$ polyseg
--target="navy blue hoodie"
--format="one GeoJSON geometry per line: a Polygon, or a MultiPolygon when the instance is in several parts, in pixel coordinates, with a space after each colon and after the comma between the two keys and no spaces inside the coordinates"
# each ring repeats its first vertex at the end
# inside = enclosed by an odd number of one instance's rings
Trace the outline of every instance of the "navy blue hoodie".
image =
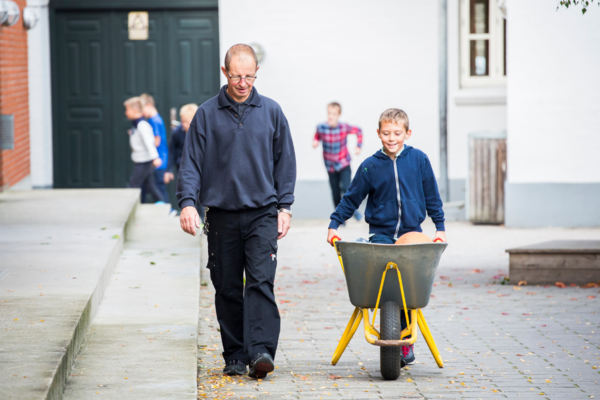
{"type": "Polygon", "coordinates": [[[231,106],[225,95],[226,84],[217,96],[210,99],[199,107],[186,135],[181,162],[177,187],[177,195],[180,207],[194,206],[199,192],[200,205],[228,210],[237,210],[257,208],[273,204],[280,208],[290,209],[293,202],[296,176],[296,164],[294,148],[288,122],[279,105],[269,98],[259,95],[255,87],[248,107],[241,117],[231,106]]]}
{"type": "Polygon", "coordinates": [[[408,232],[415,231],[422,232],[420,225],[425,219],[427,213],[432,219],[438,231],[445,231],[443,205],[440,197],[435,177],[429,160],[425,153],[406,144],[399,157],[394,161],[380,150],[363,162],[357,171],[354,178],[336,210],[331,216],[331,222],[328,228],[336,229],[346,220],[350,218],[368,194],[365,216],[371,234],[382,234],[396,238],[408,232]]]}

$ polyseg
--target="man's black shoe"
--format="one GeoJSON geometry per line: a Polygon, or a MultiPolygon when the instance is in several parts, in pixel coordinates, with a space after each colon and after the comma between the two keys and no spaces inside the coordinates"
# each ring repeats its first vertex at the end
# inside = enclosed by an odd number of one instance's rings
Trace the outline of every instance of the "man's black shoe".
{"type": "Polygon", "coordinates": [[[251,363],[250,361],[249,377],[257,379],[262,379],[266,377],[268,373],[274,371],[274,362],[272,357],[267,353],[258,353],[253,357],[251,363]]]}
{"type": "Polygon", "coordinates": [[[226,363],[225,369],[224,367],[223,373],[230,376],[238,375],[242,375],[246,373],[247,372],[246,368],[246,364],[244,362],[237,360],[231,360],[226,363]]]}

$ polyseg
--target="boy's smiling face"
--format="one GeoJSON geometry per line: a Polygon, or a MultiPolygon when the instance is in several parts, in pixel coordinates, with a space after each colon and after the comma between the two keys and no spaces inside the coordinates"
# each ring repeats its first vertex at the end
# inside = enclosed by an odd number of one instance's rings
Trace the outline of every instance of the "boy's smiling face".
{"type": "Polygon", "coordinates": [[[399,151],[403,148],[405,142],[412,134],[411,130],[407,131],[403,121],[398,122],[400,123],[388,122],[382,122],[380,129],[377,130],[378,136],[381,140],[386,154],[392,158],[394,158],[399,151]]]}

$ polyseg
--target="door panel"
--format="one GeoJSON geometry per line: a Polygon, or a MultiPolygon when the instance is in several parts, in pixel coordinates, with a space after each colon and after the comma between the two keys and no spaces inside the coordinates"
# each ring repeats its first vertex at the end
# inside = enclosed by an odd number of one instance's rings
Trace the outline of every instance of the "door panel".
{"type": "MultiPolygon", "coordinates": [[[[52,28],[55,39],[52,50],[56,61],[52,76],[57,88],[53,95],[55,149],[54,186],[58,188],[126,187],[133,166],[127,131],[132,125],[124,116],[123,101],[144,92],[152,95],[167,128],[167,137],[171,138],[169,108],[191,103],[200,104],[217,94],[219,89],[218,11],[164,11],[149,11],[149,40],[133,41],[128,40],[127,11],[57,11],[52,28]]],[[[174,184],[170,184],[171,201],[175,203],[174,184]]]]}
{"type": "Polygon", "coordinates": [[[120,160],[115,167],[114,181],[114,187],[126,187],[133,167],[127,131],[131,128],[131,122],[125,117],[123,101],[146,92],[154,97],[158,107],[164,100],[164,85],[163,81],[165,57],[162,37],[166,34],[164,26],[164,12],[149,12],[149,40],[138,40],[132,41],[128,39],[127,13],[119,12],[112,15],[113,26],[119,27],[113,31],[112,40],[113,45],[112,70],[112,84],[114,101],[112,105],[112,111],[114,118],[115,147],[113,151],[116,159],[120,160]]]}
{"type": "Polygon", "coordinates": [[[55,162],[58,167],[59,175],[55,175],[55,187],[110,187],[113,183],[105,178],[110,177],[109,164],[103,157],[104,149],[111,147],[110,128],[109,96],[102,90],[104,83],[108,81],[108,36],[109,22],[106,13],[62,13],[57,17],[58,32],[62,40],[58,44],[58,69],[53,76],[61,82],[58,86],[60,102],[54,104],[58,117],[58,149],[55,149],[55,162]]]}

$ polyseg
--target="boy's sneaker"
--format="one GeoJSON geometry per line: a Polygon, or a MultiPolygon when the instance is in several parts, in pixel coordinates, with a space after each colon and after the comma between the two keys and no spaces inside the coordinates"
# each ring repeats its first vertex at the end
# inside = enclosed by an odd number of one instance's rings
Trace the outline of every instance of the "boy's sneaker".
{"type": "Polygon", "coordinates": [[[402,357],[402,366],[407,365],[411,365],[415,363],[415,358],[413,350],[414,345],[410,345],[408,346],[403,346],[401,347],[402,357]]]}
{"type": "Polygon", "coordinates": [[[231,360],[226,363],[225,369],[224,367],[223,372],[223,373],[230,376],[238,375],[242,375],[246,373],[246,364],[243,362],[239,360],[231,360]]]}
{"type": "Polygon", "coordinates": [[[251,363],[250,361],[249,377],[257,379],[262,379],[266,377],[268,373],[272,372],[274,369],[274,362],[272,357],[267,353],[257,353],[252,359],[251,363]]]}

